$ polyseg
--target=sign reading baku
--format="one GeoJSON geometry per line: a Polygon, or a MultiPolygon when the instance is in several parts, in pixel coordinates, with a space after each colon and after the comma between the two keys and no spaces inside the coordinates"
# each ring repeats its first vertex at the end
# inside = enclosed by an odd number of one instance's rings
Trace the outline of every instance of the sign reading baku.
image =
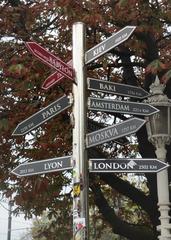
{"type": "Polygon", "coordinates": [[[118,159],[90,159],[89,162],[89,168],[90,172],[134,172],[138,173],[143,172],[141,173],[148,172],[156,172],[154,173],[161,171],[169,166],[168,164],[164,162],[157,159],[132,159],[124,158],[126,159],[120,158],[116,158],[118,159]]]}
{"type": "Polygon", "coordinates": [[[159,112],[159,110],[153,106],[150,105],[145,103],[138,103],[134,102],[120,101],[113,99],[106,99],[94,98],[90,97],[89,99],[88,97],[88,106],[89,110],[100,111],[109,112],[113,112],[131,114],[140,115],[144,116],[148,116],[153,114],[159,112]]]}
{"type": "MultiPolygon", "coordinates": [[[[45,80],[42,85],[42,88],[45,90],[49,89],[51,87],[55,84],[58,83],[65,78],[65,76],[59,72],[57,71],[55,72],[45,79],[45,80]]],[[[72,61],[71,59],[68,63],[67,61],[67,64],[72,65],[72,61]]]]}
{"type": "Polygon", "coordinates": [[[64,62],[58,57],[57,57],[35,42],[26,42],[26,46],[33,55],[35,56],[44,63],[49,66],[53,68],[58,71],[66,77],[72,80],[74,79],[74,73],[73,68],[64,62]]]}
{"type": "Polygon", "coordinates": [[[116,33],[115,33],[110,37],[103,41],[87,51],[85,57],[85,63],[87,64],[98,58],[112,49],[128,39],[131,35],[135,29],[137,27],[133,26],[127,26],[125,27],[116,33]]]}
{"type": "Polygon", "coordinates": [[[55,116],[72,105],[69,99],[70,98],[65,95],[63,96],[52,103],[46,107],[39,111],[34,114],[22,122],[18,124],[12,135],[23,135],[34,129],[39,126],[43,123],[55,116]]]}
{"type": "Polygon", "coordinates": [[[61,171],[65,170],[72,169],[71,158],[70,156],[63,156],[65,157],[54,158],[45,160],[41,160],[33,162],[29,162],[27,163],[21,164],[15,168],[12,172],[14,174],[21,177],[24,176],[30,176],[39,174],[43,174],[52,172],[61,171]]]}
{"type": "Polygon", "coordinates": [[[142,119],[136,118],[131,118],[125,121],[96,131],[89,133],[86,136],[86,144],[87,148],[88,148],[104,143],[109,141],[114,140],[121,137],[132,134],[136,132],[144,125],[146,121],[142,119]]]}
{"type": "Polygon", "coordinates": [[[150,94],[142,88],[130,85],[122,84],[106,81],[104,81],[92,78],[87,78],[88,85],[88,89],[93,90],[110,93],[117,95],[121,95],[131,97],[138,98],[142,99],[148,97],[150,94]]]}

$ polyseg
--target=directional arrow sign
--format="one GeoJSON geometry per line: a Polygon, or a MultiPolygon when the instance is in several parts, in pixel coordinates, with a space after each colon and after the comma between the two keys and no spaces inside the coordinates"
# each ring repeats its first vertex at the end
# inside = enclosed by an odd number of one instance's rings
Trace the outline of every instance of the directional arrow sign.
{"type": "Polygon", "coordinates": [[[126,26],[126,27],[122,29],[108,38],[102,42],[98,44],[86,52],[85,59],[85,63],[87,64],[98,58],[109,51],[110,50],[119,45],[123,42],[127,40],[131,35],[133,31],[134,31],[136,27],[134,26],[126,26]]]}
{"type": "Polygon", "coordinates": [[[24,176],[30,176],[39,174],[43,174],[52,172],[61,171],[65,170],[72,169],[71,161],[71,157],[69,156],[64,156],[64,157],[48,159],[47,160],[43,160],[32,162],[22,164],[16,167],[12,172],[14,174],[21,177],[24,176]]]}
{"type": "Polygon", "coordinates": [[[44,63],[49,66],[60,72],[62,74],[72,80],[74,79],[74,73],[73,68],[64,62],[58,57],[57,57],[51,53],[46,50],[46,49],[42,47],[38,44],[34,42],[26,42],[26,46],[33,55],[35,56],[44,63]]]}
{"type": "Polygon", "coordinates": [[[138,98],[142,99],[148,97],[150,94],[142,88],[129,85],[116,83],[112,82],[104,81],[92,78],[87,78],[88,84],[88,89],[93,90],[109,93],[112,93],[116,95],[121,95],[131,97],[138,98]]]}
{"type": "Polygon", "coordinates": [[[90,159],[89,166],[90,172],[127,172],[127,173],[131,172],[140,173],[149,172],[153,172],[155,173],[161,171],[166,168],[170,166],[166,163],[157,159],[131,159],[124,159],[120,158],[122,159],[90,159]]]}
{"type": "MultiPolygon", "coordinates": [[[[45,90],[49,89],[51,87],[55,84],[58,83],[65,78],[65,76],[59,72],[56,71],[47,78],[46,79],[42,85],[42,88],[45,90]]],[[[66,63],[71,66],[72,65],[72,61],[71,59],[69,62],[66,63]]]]}
{"type": "Polygon", "coordinates": [[[39,126],[43,123],[55,116],[64,110],[71,106],[71,104],[69,98],[65,95],[63,96],[49,105],[25,120],[19,124],[18,125],[14,131],[12,135],[23,135],[34,129],[39,126]]]}
{"type": "MultiPolygon", "coordinates": [[[[88,128],[89,132],[96,131],[105,127],[106,127],[104,124],[100,123],[97,122],[92,120],[93,119],[88,119],[88,128]]],[[[116,142],[116,143],[121,145],[125,145],[129,143],[128,139],[125,137],[121,137],[123,138],[120,138],[116,140],[113,141],[116,142]]]]}
{"type": "Polygon", "coordinates": [[[149,105],[150,104],[131,102],[121,101],[105,99],[95,98],[90,97],[89,99],[88,97],[88,108],[91,110],[97,111],[112,112],[122,113],[139,115],[146,116],[152,115],[153,114],[159,112],[159,110],[153,106],[149,105]]]}
{"type": "Polygon", "coordinates": [[[142,119],[136,118],[131,118],[121,123],[113,125],[97,131],[95,131],[86,135],[86,144],[87,148],[101,144],[109,141],[114,140],[121,137],[132,134],[136,132],[144,125],[146,121],[142,119]]]}

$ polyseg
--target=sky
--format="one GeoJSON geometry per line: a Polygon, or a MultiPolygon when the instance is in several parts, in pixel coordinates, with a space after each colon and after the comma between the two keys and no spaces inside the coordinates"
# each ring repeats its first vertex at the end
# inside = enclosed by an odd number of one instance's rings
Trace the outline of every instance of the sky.
{"type": "MultiPolygon", "coordinates": [[[[23,239],[22,236],[25,235],[30,228],[32,223],[32,220],[25,220],[23,214],[19,215],[21,216],[16,217],[12,215],[12,219],[11,234],[11,240],[21,240],[23,239]]],[[[8,210],[8,202],[4,200],[1,200],[0,203],[0,240],[7,240],[8,222],[9,211],[8,210]]]]}

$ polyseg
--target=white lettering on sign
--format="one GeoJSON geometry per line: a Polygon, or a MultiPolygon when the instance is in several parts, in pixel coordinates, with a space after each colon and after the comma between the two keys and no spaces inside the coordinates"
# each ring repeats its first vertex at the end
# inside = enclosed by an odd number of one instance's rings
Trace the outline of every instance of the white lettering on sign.
{"type": "Polygon", "coordinates": [[[105,49],[105,44],[102,45],[98,47],[94,50],[93,51],[93,56],[95,56],[99,54],[100,53],[102,53],[105,49]]]}
{"type": "Polygon", "coordinates": [[[114,136],[118,135],[118,132],[116,128],[111,128],[113,129],[109,129],[103,132],[97,133],[92,136],[89,136],[89,143],[90,145],[97,142],[102,141],[106,139],[108,139],[114,136]]]}
{"type": "Polygon", "coordinates": [[[126,111],[126,112],[130,110],[129,105],[125,104],[119,103],[106,102],[95,100],[97,101],[91,101],[91,107],[99,109],[115,110],[126,111]]]}
{"type": "Polygon", "coordinates": [[[116,91],[115,86],[110,85],[102,83],[100,83],[100,89],[103,90],[114,91],[115,92],[116,91]]]}
{"type": "Polygon", "coordinates": [[[126,39],[128,35],[129,34],[125,33],[120,36],[121,37],[116,38],[115,43],[117,43],[123,40],[124,39],[126,39]]]}
{"type": "Polygon", "coordinates": [[[61,109],[61,106],[58,104],[55,105],[47,110],[43,112],[42,111],[42,115],[43,119],[45,119],[49,117],[57,112],[61,109]]]}
{"type": "Polygon", "coordinates": [[[44,166],[44,170],[48,170],[62,168],[63,164],[62,165],[62,161],[60,162],[55,162],[45,163],[44,166]]]}
{"type": "Polygon", "coordinates": [[[34,51],[39,57],[43,59],[48,63],[49,63],[55,67],[55,68],[59,69],[63,72],[71,76],[72,78],[73,76],[73,74],[71,69],[60,62],[61,61],[56,58],[50,57],[52,56],[47,56],[43,54],[39,51],[36,49],[34,49],[34,51]]]}
{"type": "Polygon", "coordinates": [[[102,162],[99,163],[95,162],[94,165],[94,170],[115,170],[122,169],[120,170],[130,169],[130,168],[132,169],[128,164],[124,163],[113,163],[115,162],[108,163],[110,162],[106,163],[102,162]]]}

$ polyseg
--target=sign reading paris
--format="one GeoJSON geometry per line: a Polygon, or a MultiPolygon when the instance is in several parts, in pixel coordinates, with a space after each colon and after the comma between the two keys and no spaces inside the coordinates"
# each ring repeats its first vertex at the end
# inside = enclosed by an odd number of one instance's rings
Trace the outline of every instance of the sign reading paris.
{"type": "Polygon", "coordinates": [[[18,124],[12,135],[23,135],[29,132],[39,126],[43,123],[52,118],[72,105],[71,104],[69,97],[68,97],[65,95],[63,96],[52,103],[38,112],[37,112],[22,122],[18,124]]]}

